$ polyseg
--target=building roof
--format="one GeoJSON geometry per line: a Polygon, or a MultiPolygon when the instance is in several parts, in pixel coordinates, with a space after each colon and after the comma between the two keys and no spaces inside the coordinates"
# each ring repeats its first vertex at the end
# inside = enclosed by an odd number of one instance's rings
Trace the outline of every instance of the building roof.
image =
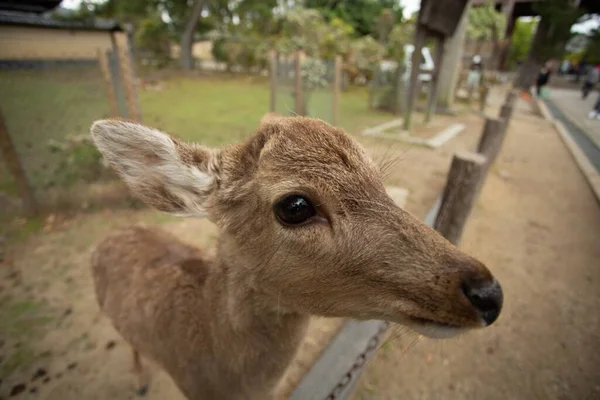
{"type": "Polygon", "coordinates": [[[9,25],[30,26],[43,28],[56,29],[83,30],[114,31],[123,31],[122,27],[115,21],[111,20],[98,20],[88,22],[72,21],[64,21],[55,19],[47,15],[42,15],[34,13],[23,12],[3,10],[0,9],[0,25],[9,25]]]}
{"type": "Polygon", "coordinates": [[[53,9],[59,5],[62,0],[0,0],[0,10],[6,10],[26,12],[37,13],[42,13],[53,9]]]}

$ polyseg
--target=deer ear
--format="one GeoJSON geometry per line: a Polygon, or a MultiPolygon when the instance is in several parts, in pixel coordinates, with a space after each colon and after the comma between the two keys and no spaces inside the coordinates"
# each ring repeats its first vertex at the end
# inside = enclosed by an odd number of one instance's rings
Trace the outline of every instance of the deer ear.
{"type": "Polygon", "coordinates": [[[116,120],[102,120],[94,123],[91,128],[91,135],[96,146],[108,162],[119,174],[135,194],[148,204],[159,210],[183,216],[205,216],[210,205],[210,200],[217,186],[218,153],[200,146],[185,144],[162,132],[136,123],[116,120]]]}

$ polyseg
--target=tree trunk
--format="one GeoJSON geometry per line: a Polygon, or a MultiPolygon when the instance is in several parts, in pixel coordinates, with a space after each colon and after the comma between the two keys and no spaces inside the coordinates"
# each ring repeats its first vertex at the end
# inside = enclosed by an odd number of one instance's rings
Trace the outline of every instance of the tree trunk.
{"type": "Polygon", "coordinates": [[[180,48],[180,55],[181,67],[186,70],[191,70],[194,66],[194,61],[192,53],[192,49],[194,33],[204,5],[205,0],[195,0],[191,10],[191,13],[181,37],[180,48]]]}
{"type": "Polygon", "coordinates": [[[543,60],[539,53],[539,50],[543,45],[549,30],[549,24],[545,19],[541,19],[533,39],[531,48],[526,61],[521,66],[515,82],[515,86],[525,91],[528,91],[535,81],[537,74],[541,68],[545,60],[543,60]]]}
{"type": "Polygon", "coordinates": [[[501,45],[500,41],[493,37],[492,42],[492,53],[489,60],[489,64],[488,68],[493,71],[497,71],[499,68],[499,57],[502,47],[502,43],[501,45]]]}
{"type": "Polygon", "coordinates": [[[18,189],[21,198],[23,202],[24,209],[27,215],[33,215],[38,213],[38,206],[31,188],[29,184],[24,170],[20,162],[19,158],[7,129],[1,110],[0,113],[0,152],[3,156],[7,168],[13,177],[18,189]]]}
{"type": "Polygon", "coordinates": [[[508,69],[508,58],[510,50],[512,43],[512,39],[516,25],[517,18],[513,15],[511,15],[507,22],[507,27],[504,36],[504,45],[500,57],[499,66],[500,70],[505,71],[508,69]]]}

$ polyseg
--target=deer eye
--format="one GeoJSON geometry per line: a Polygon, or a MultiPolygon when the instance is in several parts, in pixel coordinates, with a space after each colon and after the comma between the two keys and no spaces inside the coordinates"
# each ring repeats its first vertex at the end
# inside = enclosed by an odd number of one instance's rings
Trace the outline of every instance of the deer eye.
{"type": "Polygon", "coordinates": [[[316,210],[315,208],[309,199],[301,195],[291,194],[293,195],[286,195],[277,201],[274,205],[274,211],[279,222],[285,225],[298,225],[307,221],[316,215],[316,210]]]}

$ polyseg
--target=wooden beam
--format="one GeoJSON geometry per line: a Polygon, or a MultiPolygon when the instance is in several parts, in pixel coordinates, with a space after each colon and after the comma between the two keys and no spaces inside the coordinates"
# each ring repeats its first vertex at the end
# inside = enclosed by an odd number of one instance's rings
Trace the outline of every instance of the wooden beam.
{"type": "Polygon", "coordinates": [[[99,48],[97,52],[98,58],[98,63],[105,83],[107,95],[110,111],[111,117],[116,117],[120,116],[116,94],[114,90],[114,85],[107,55],[105,50],[99,48]]]}
{"type": "Polygon", "coordinates": [[[275,50],[269,50],[270,78],[270,103],[269,112],[276,112],[276,105],[277,97],[276,99],[277,87],[277,80],[278,76],[277,63],[277,54],[275,50]]]}
{"type": "Polygon", "coordinates": [[[334,61],[334,75],[333,79],[332,118],[332,125],[336,126],[339,122],[339,104],[341,89],[342,69],[343,61],[341,55],[336,55],[334,61]]]}
{"type": "Polygon", "coordinates": [[[2,111],[0,109],[0,152],[3,156],[5,164],[11,174],[16,185],[20,196],[22,200],[25,213],[30,216],[37,214],[39,211],[38,205],[33,191],[29,183],[24,169],[21,163],[17,152],[8,131],[2,111]]]}
{"type": "Polygon", "coordinates": [[[487,161],[484,155],[473,153],[456,153],[452,161],[445,188],[443,193],[441,206],[435,222],[434,228],[454,245],[458,245],[468,218],[474,205],[481,182],[484,176],[484,169],[487,161]]]}

